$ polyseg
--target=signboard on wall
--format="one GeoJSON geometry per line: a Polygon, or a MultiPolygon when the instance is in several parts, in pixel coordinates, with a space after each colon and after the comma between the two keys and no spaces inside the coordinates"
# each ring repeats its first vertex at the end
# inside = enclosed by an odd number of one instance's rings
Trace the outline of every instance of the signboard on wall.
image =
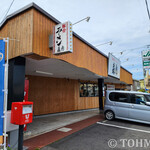
{"type": "Polygon", "coordinates": [[[113,76],[111,77],[115,77],[119,79],[120,79],[120,67],[121,63],[119,59],[114,56],[110,53],[109,54],[108,69],[108,75],[113,76]]]}
{"type": "Polygon", "coordinates": [[[150,60],[143,60],[143,68],[146,69],[150,68],[150,60]]]}
{"type": "Polygon", "coordinates": [[[4,70],[5,66],[4,68],[5,60],[5,42],[2,40],[0,40],[0,136],[3,135],[3,120],[2,115],[3,117],[3,113],[4,109],[3,111],[4,99],[4,90],[3,92],[4,88],[4,70]]]}
{"type": "Polygon", "coordinates": [[[107,90],[115,90],[115,85],[111,85],[107,84],[107,90]]]}
{"type": "Polygon", "coordinates": [[[68,22],[63,23],[59,24],[54,27],[53,36],[53,54],[59,54],[69,52],[73,52],[73,38],[72,27],[72,23],[68,21],[68,22]]]}

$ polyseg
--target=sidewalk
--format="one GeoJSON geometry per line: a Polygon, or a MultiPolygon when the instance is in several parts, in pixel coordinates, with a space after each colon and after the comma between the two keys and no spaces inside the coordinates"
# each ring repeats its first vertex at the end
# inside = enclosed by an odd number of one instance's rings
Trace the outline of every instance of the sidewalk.
{"type": "Polygon", "coordinates": [[[44,115],[40,116],[34,117],[33,122],[27,126],[27,132],[24,133],[24,140],[26,140],[28,139],[44,133],[46,133],[59,128],[63,126],[64,126],[80,121],[91,117],[99,114],[99,110],[97,109],[91,109],[87,110],[75,111],[70,112],[60,113],[44,115]]]}
{"type": "Polygon", "coordinates": [[[35,150],[37,148],[41,148],[46,146],[47,145],[52,143],[69,135],[78,131],[95,123],[98,121],[103,120],[103,115],[95,115],[95,116],[85,119],[81,121],[76,121],[78,122],[69,125],[61,126],[61,129],[60,127],[52,131],[50,131],[46,133],[44,133],[35,137],[28,139],[24,141],[24,146],[26,146],[30,149],[28,150],[35,150]]]}

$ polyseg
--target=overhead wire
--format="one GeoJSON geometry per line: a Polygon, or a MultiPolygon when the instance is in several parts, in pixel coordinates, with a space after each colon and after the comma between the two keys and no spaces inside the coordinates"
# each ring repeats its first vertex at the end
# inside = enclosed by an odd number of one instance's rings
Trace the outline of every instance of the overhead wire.
{"type": "Polygon", "coordinates": [[[125,49],[121,51],[117,52],[112,52],[112,54],[115,53],[119,54],[118,53],[122,55],[123,55],[124,52],[129,51],[130,51],[143,48],[145,47],[149,48],[150,46],[150,45],[145,45],[140,47],[129,49],[125,49]]]}
{"type": "Polygon", "coordinates": [[[145,0],[147,11],[147,13],[150,21],[150,14],[148,5],[147,0],[145,0]]]}
{"type": "MultiPolygon", "coordinates": [[[[145,48],[147,46],[148,47],[150,46],[146,45],[144,46],[131,49],[125,50],[124,51],[121,56],[118,58],[121,58],[130,53],[134,51],[135,50],[145,48]],[[127,50],[128,52],[123,55],[124,52],[126,52],[127,50]]],[[[120,54],[122,52],[121,50],[120,54]]]]}
{"type": "Polygon", "coordinates": [[[12,1],[7,11],[6,12],[6,13],[3,19],[0,24],[2,24],[5,20],[9,11],[13,4],[15,0],[12,0],[12,1]]]}
{"type": "Polygon", "coordinates": [[[150,26],[149,28],[150,23],[148,19],[148,21],[146,21],[147,17],[147,15],[145,15],[145,9],[146,5],[145,7],[145,1],[143,4],[143,1],[139,0],[138,1],[139,5],[139,9],[141,9],[138,11],[142,12],[140,14],[141,18],[141,22],[144,26],[145,24],[145,30],[148,31],[150,30],[150,26]]]}

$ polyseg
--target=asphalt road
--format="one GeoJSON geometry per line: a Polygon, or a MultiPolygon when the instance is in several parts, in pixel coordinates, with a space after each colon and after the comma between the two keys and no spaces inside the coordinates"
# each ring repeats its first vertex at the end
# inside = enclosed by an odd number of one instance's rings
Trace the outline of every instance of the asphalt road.
{"type": "Polygon", "coordinates": [[[122,149],[129,150],[145,150],[143,149],[149,150],[150,148],[150,125],[143,124],[119,120],[116,120],[112,121],[104,121],[93,125],[73,134],[56,142],[49,145],[42,149],[43,150],[109,150],[113,149],[118,150],[122,149]]]}

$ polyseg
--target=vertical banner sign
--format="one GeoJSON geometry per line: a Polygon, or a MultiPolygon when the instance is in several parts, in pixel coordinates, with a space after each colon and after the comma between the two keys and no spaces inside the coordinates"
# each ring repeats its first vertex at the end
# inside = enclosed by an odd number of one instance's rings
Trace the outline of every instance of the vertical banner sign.
{"type": "Polygon", "coordinates": [[[0,40],[0,136],[3,135],[3,120],[2,115],[3,117],[3,113],[4,109],[3,111],[4,99],[4,90],[3,92],[4,88],[4,70],[5,66],[4,68],[5,60],[5,42],[2,40],[0,40]]]}
{"type": "Polygon", "coordinates": [[[119,79],[120,79],[120,67],[121,63],[119,59],[114,56],[110,53],[109,52],[109,56],[108,69],[108,75],[113,76],[111,77],[115,77],[119,79]]]}
{"type": "Polygon", "coordinates": [[[54,27],[53,36],[53,54],[59,54],[69,52],[73,52],[73,42],[72,27],[72,23],[68,21],[69,22],[61,23],[59,24],[54,27]]]}

